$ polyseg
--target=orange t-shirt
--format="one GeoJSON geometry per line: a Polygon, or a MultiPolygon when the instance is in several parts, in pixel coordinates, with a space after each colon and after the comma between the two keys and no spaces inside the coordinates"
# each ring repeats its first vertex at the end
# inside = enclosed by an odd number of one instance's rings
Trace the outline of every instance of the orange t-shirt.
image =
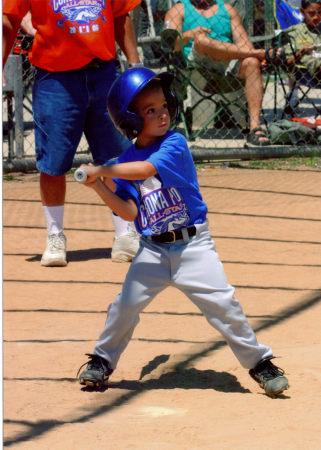
{"type": "Polygon", "coordinates": [[[82,67],[96,57],[106,61],[114,58],[116,53],[114,29],[114,19],[127,13],[133,9],[139,4],[141,0],[3,0],[3,14],[16,16],[22,19],[30,9],[32,20],[32,25],[37,30],[29,56],[31,63],[38,67],[51,71],[63,71],[76,69],[82,67]]]}

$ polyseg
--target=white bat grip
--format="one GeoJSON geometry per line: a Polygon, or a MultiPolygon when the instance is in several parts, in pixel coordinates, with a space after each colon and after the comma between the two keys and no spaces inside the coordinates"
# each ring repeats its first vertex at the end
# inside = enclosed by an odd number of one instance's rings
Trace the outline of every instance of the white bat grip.
{"type": "Polygon", "coordinates": [[[85,170],[81,168],[78,168],[74,173],[74,178],[77,182],[82,183],[84,183],[87,179],[87,174],[85,170]]]}

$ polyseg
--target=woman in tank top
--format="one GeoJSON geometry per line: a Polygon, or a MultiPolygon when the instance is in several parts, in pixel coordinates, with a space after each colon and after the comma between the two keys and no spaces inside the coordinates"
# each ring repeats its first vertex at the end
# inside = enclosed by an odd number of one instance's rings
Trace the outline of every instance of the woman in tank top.
{"type": "MultiPolygon", "coordinates": [[[[180,0],[166,13],[165,20],[169,28],[177,29],[181,34],[184,47],[184,52],[189,58],[197,61],[207,68],[212,68],[225,74],[232,74],[245,80],[245,94],[248,106],[250,122],[250,131],[247,138],[248,144],[256,146],[263,146],[271,144],[265,131],[260,125],[260,118],[263,95],[263,88],[261,70],[261,63],[265,58],[264,49],[255,49],[250,41],[244,28],[239,14],[235,8],[221,0],[180,0]]],[[[174,50],[179,51],[181,46],[178,39],[174,50]]]]}

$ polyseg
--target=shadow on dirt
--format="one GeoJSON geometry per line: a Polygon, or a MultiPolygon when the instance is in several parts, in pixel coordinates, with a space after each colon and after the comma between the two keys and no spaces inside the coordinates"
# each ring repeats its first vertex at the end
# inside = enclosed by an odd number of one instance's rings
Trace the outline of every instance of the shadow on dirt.
{"type": "Polygon", "coordinates": [[[111,389],[121,389],[139,391],[145,390],[166,389],[210,389],[227,393],[235,392],[242,393],[250,393],[249,389],[244,389],[238,381],[236,377],[226,372],[217,372],[213,370],[200,370],[193,368],[188,369],[178,370],[177,369],[171,372],[162,374],[159,378],[153,379],[149,379],[145,381],[134,381],[124,380],[115,383],[111,382],[108,387],[111,389]]]}
{"type": "MultiPolygon", "coordinates": [[[[213,370],[200,370],[193,368],[185,368],[185,362],[178,363],[162,369],[164,373],[153,378],[147,377],[152,373],[160,366],[169,360],[170,355],[159,355],[142,368],[141,374],[139,380],[122,380],[119,382],[109,382],[107,387],[103,387],[99,389],[88,387],[82,388],[83,391],[90,392],[104,392],[108,389],[122,389],[128,391],[140,391],[163,389],[209,389],[229,393],[233,392],[244,393],[249,393],[250,391],[242,387],[235,376],[225,372],[217,372],[213,370]]],[[[225,342],[217,342],[218,346],[225,345],[225,342]]]]}
{"type": "MultiPolygon", "coordinates": [[[[67,256],[68,262],[80,262],[92,260],[98,260],[102,259],[103,260],[111,258],[111,248],[90,248],[92,249],[80,250],[68,251],[67,256]]],[[[33,256],[26,259],[27,262],[40,262],[42,255],[38,254],[33,256]]]]}
{"type": "MultiPolygon", "coordinates": [[[[188,367],[191,363],[214,352],[227,345],[225,341],[219,341],[191,354],[184,360],[175,365],[166,373],[162,374],[157,378],[144,381],[131,381],[125,380],[118,383],[110,383],[110,394],[109,404],[105,403],[106,397],[101,397],[104,403],[84,412],[82,408],[75,408],[73,420],[51,420],[44,420],[36,422],[28,421],[20,421],[5,419],[2,423],[6,425],[18,424],[29,429],[3,441],[3,447],[7,447],[31,440],[68,423],[85,423],[103,415],[129,402],[137,396],[149,389],[172,389],[176,388],[187,389],[209,389],[224,392],[250,393],[242,387],[235,376],[225,372],[216,372],[212,370],[202,371],[188,367]],[[116,388],[128,391],[117,395],[116,388]]],[[[271,320],[267,320],[253,329],[256,333],[265,329],[271,328],[284,322],[319,303],[321,299],[320,291],[317,291],[290,307],[282,310],[271,320]]],[[[160,355],[145,366],[156,367],[167,360],[167,355],[160,355]]],[[[284,400],[291,397],[281,395],[278,399],[284,400]]]]}

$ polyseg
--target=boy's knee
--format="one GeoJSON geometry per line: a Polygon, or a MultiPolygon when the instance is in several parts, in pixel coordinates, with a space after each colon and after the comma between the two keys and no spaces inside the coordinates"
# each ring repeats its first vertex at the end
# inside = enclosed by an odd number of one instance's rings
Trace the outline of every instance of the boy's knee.
{"type": "Polygon", "coordinates": [[[140,309],[139,305],[135,299],[134,296],[128,296],[121,294],[119,294],[114,302],[109,305],[108,312],[116,311],[117,309],[118,313],[123,314],[129,316],[135,315],[139,313],[140,309]]]}

